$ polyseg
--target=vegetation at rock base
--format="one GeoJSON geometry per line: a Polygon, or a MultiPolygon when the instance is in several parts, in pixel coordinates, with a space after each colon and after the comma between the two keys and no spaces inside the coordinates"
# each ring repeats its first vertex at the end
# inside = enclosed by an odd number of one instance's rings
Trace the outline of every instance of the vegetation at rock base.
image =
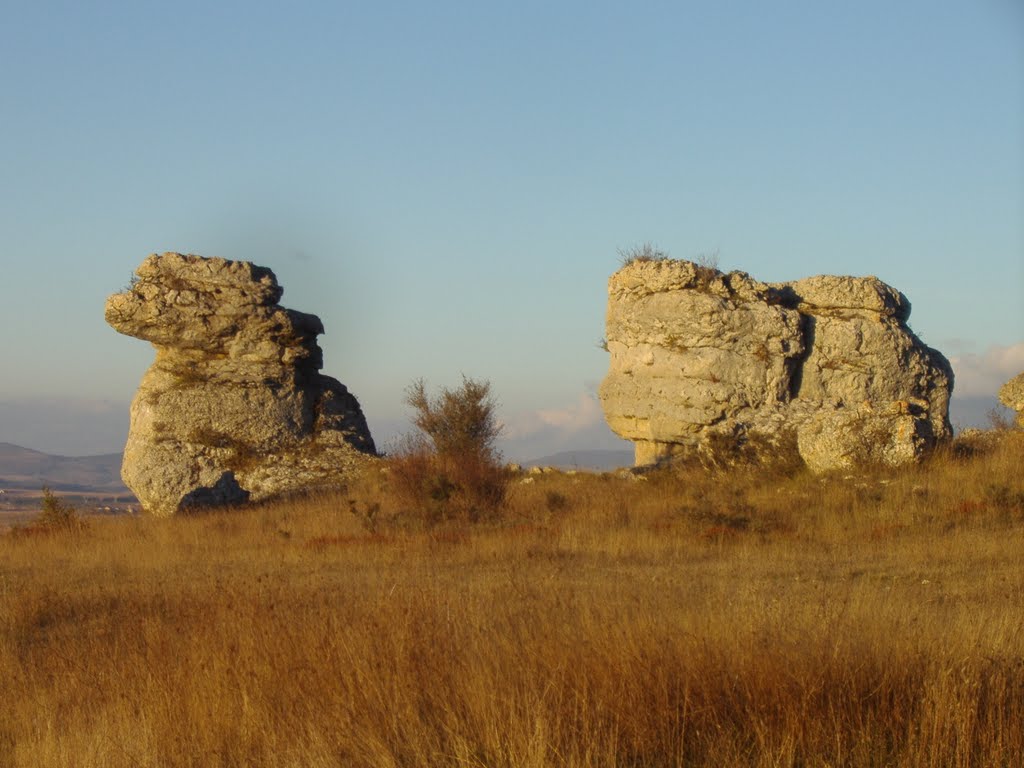
{"type": "Polygon", "coordinates": [[[199,516],[95,518],[77,535],[0,536],[0,765],[11,766],[574,766],[1011,766],[1024,754],[1024,477],[1024,431],[983,434],[914,468],[859,475],[756,472],[598,475],[551,473],[517,476],[499,516],[476,524],[455,515],[432,526],[411,525],[388,472],[370,472],[342,493],[199,516]]]}
{"type": "Polygon", "coordinates": [[[492,394],[489,382],[464,377],[461,386],[456,389],[443,388],[438,395],[430,397],[423,380],[417,380],[407,389],[406,402],[413,411],[413,423],[420,432],[406,438],[389,457],[388,466],[392,488],[421,522],[432,524],[451,519],[460,519],[476,522],[484,518],[493,518],[504,506],[511,478],[496,448],[496,442],[501,430],[497,417],[497,405],[492,394]]]}

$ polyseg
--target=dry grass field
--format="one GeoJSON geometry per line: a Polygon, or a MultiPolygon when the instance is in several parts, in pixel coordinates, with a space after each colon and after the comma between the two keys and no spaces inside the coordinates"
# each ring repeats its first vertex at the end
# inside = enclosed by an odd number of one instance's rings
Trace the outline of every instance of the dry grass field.
{"type": "Polygon", "coordinates": [[[86,524],[23,529],[0,536],[0,766],[235,766],[1018,766],[1024,752],[1024,434],[1008,432],[985,452],[946,452],[919,468],[851,476],[680,473],[636,478],[552,473],[514,484],[499,520],[425,525],[402,512],[384,477],[374,476],[345,492],[238,511],[177,518],[87,518],[86,524]]]}

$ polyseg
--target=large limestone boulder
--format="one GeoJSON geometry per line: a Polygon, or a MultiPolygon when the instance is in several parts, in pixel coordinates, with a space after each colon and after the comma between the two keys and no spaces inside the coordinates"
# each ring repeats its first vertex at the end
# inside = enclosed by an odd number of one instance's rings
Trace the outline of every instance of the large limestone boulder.
{"type": "Polygon", "coordinates": [[[1005,383],[1001,388],[999,392],[999,399],[1005,406],[1016,412],[1016,421],[1018,426],[1024,427],[1024,371],[1005,383]]]}
{"type": "Polygon", "coordinates": [[[284,308],[278,302],[283,292],[271,270],[248,263],[174,253],[153,254],[140,265],[130,288],[107,299],[105,320],[119,332],[152,342],[157,358],[144,376],[131,407],[131,422],[121,476],[148,511],[163,516],[193,507],[253,501],[318,486],[337,485],[375,454],[376,450],[357,400],[339,381],[319,373],[323,358],[315,337],[324,330],[318,317],[284,308]]]}
{"type": "Polygon", "coordinates": [[[876,278],[818,276],[790,283],[764,284],[741,272],[723,273],[685,260],[634,261],[610,277],[606,332],[611,367],[599,391],[606,418],[613,431],[635,443],[636,464],[650,464],[674,455],[697,454],[718,464],[715,455],[746,448],[768,462],[795,450],[814,470],[841,469],[868,463],[900,464],[918,459],[937,442],[952,436],[947,410],[954,375],[945,357],[921,343],[906,324],[911,308],[905,296],[876,278]]]}

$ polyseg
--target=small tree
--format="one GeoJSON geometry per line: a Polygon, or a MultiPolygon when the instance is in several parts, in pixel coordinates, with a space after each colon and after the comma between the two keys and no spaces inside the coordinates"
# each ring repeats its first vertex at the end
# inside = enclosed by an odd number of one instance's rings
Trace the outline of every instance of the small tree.
{"type": "Polygon", "coordinates": [[[78,530],[84,527],[84,523],[74,506],[64,501],[54,494],[49,488],[44,486],[42,490],[41,510],[35,521],[37,525],[47,529],[56,530],[78,530]]]}
{"type": "Polygon", "coordinates": [[[430,522],[461,517],[473,521],[497,512],[504,504],[510,479],[495,445],[502,429],[496,417],[497,405],[492,395],[489,382],[463,377],[462,386],[456,389],[443,389],[437,397],[430,396],[422,379],[415,381],[406,391],[406,402],[413,410],[413,422],[420,433],[406,439],[391,458],[391,466],[396,490],[430,522]]]}
{"type": "Polygon", "coordinates": [[[443,389],[438,397],[430,399],[423,379],[416,380],[406,391],[406,402],[414,411],[413,423],[430,440],[437,454],[453,456],[475,456],[494,460],[497,456],[495,444],[502,428],[496,418],[497,405],[491,393],[489,382],[479,381],[463,376],[462,386],[456,390],[443,389]]]}

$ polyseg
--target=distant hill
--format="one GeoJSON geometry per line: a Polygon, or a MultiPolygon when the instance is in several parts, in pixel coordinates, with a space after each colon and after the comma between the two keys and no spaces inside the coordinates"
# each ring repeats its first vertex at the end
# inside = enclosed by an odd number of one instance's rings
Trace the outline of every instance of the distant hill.
{"type": "Polygon", "coordinates": [[[634,460],[634,455],[632,451],[626,450],[568,450],[522,463],[523,467],[546,466],[566,470],[575,469],[597,471],[607,471],[625,467],[632,467],[634,460]]]}
{"type": "Polygon", "coordinates": [[[74,491],[99,490],[115,492],[128,492],[120,477],[122,456],[118,453],[92,456],[70,457],[52,455],[10,444],[0,442],[0,488],[25,488],[37,490],[45,485],[56,491],[74,491]]]}
{"type": "MultiPolygon", "coordinates": [[[[122,455],[118,453],[77,457],[70,457],[48,454],[8,443],[0,442],[0,488],[38,490],[44,486],[56,491],[68,492],[83,491],[107,491],[113,493],[130,493],[120,478],[122,455]]],[[[626,450],[568,450],[521,463],[523,467],[542,466],[570,470],[608,471],[633,465],[633,452],[626,450]]]]}

